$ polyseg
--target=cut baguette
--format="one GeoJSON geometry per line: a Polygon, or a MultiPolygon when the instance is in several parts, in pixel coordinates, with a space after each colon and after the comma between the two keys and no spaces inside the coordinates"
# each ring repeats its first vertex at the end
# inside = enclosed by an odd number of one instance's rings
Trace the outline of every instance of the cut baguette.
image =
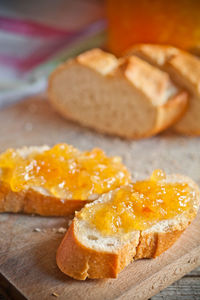
{"type": "Polygon", "coordinates": [[[86,126],[107,134],[117,135],[124,138],[137,139],[154,135],[159,132],[172,125],[185,112],[187,104],[187,93],[182,91],[171,82],[167,73],[163,72],[134,56],[119,60],[112,55],[99,49],[94,49],[80,55],[74,59],[68,61],[56,69],[50,77],[49,82],[48,94],[53,107],[65,117],[86,126]]]}
{"type": "MultiPolygon", "coordinates": [[[[74,278],[80,280],[84,280],[87,278],[116,278],[119,272],[133,260],[136,259],[156,257],[172,246],[177,239],[196,216],[199,206],[199,191],[197,185],[189,178],[179,175],[171,175],[164,179],[168,182],[183,182],[187,183],[191,189],[191,196],[190,200],[191,206],[190,210],[178,215],[172,219],[159,221],[148,229],[141,231],[137,230],[122,234],[114,235],[104,235],[94,227],[80,217],[81,213],[84,212],[85,207],[76,215],[57,251],[57,264],[61,271],[74,278]]],[[[87,208],[94,205],[99,202],[103,203],[111,200],[113,191],[103,195],[91,204],[86,205],[87,208]]]]}
{"type": "MultiPolygon", "coordinates": [[[[79,210],[87,203],[91,202],[95,200],[99,197],[99,194],[91,194],[87,200],[78,200],[70,198],[66,199],[60,198],[53,195],[50,191],[45,188],[40,186],[29,187],[18,192],[13,191],[8,183],[5,183],[1,178],[1,174],[2,170],[0,167],[0,212],[11,212],[16,213],[18,212],[30,214],[36,214],[44,216],[68,216],[74,214],[75,211],[79,210]]],[[[22,157],[26,158],[29,154],[38,153],[43,153],[41,152],[51,149],[47,146],[41,146],[39,147],[25,147],[16,150],[22,157]]]]}
{"type": "Polygon", "coordinates": [[[155,45],[147,44],[142,44],[135,46],[128,51],[131,55],[136,55],[142,59],[150,63],[154,66],[156,66],[165,71],[168,72],[172,80],[179,86],[189,92],[189,104],[187,112],[184,115],[174,126],[174,129],[179,132],[190,135],[200,135],[200,68],[200,59],[191,54],[170,46],[155,45]]]}

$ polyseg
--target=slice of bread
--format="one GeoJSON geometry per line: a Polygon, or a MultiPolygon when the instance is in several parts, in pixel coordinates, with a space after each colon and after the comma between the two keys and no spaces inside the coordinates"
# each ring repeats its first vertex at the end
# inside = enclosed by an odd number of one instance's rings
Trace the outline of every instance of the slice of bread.
{"type": "Polygon", "coordinates": [[[134,46],[127,52],[131,55],[136,55],[142,59],[163,70],[169,73],[170,76],[174,83],[181,87],[189,92],[189,104],[187,112],[184,115],[174,126],[175,130],[181,133],[192,135],[200,135],[200,68],[200,59],[191,54],[170,46],[155,45],[147,44],[142,44],[134,46]]]}
{"type": "MultiPolygon", "coordinates": [[[[8,183],[2,180],[2,176],[3,168],[0,168],[0,212],[11,212],[15,213],[19,212],[31,214],[36,214],[44,216],[67,216],[72,214],[76,211],[81,209],[85,204],[93,201],[99,197],[99,194],[92,193],[87,199],[81,200],[73,199],[72,197],[64,198],[58,197],[52,194],[50,190],[44,187],[40,186],[29,186],[19,191],[13,191],[8,183]]],[[[25,158],[36,153],[42,153],[45,151],[51,149],[47,146],[42,146],[38,147],[24,147],[15,151],[22,157],[25,158]]],[[[130,175],[125,166],[122,163],[120,173],[126,176],[128,183],[130,180],[130,175]]],[[[107,179],[108,181],[110,177],[108,175],[107,179]]],[[[119,179],[119,187],[121,179],[119,179]]]]}
{"type": "Polygon", "coordinates": [[[99,49],[94,49],[80,55],[74,59],[68,61],[56,69],[49,78],[49,85],[48,92],[49,98],[54,108],[64,116],[85,126],[95,129],[100,132],[113,135],[117,135],[124,138],[136,139],[151,136],[161,131],[170,126],[178,119],[182,116],[186,109],[187,103],[187,93],[182,91],[173,84],[167,73],[163,72],[134,56],[118,60],[116,57],[99,49]]]}
{"type": "MultiPolygon", "coordinates": [[[[86,203],[90,202],[89,200],[87,201],[68,199],[61,199],[54,196],[47,190],[41,187],[33,187],[17,192],[12,191],[8,184],[1,180],[1,175],[0,177],[0,212],[11,212],[15,213],[19,212],[31,214],[37,214],[45,216],[67,216],[73,214],[75,210],[81,209],[86,203]]],[[[43,146],[41,147],[26,147],[16,150],[24,157],[26,157],[33,152],[40,153],[50,148],[47,146],[43,146]]],[[[1,169],[0,173],[1,174],[1,169]]]]}
{"type": "Polygon", "coordinates": [[[125,233],[121,231],[116,234],[106,235],[99,230],[82,217],[86,209],[90,211],[90,216],[93,217],[92,209],[95,205],[107,203],[112,200],[113,194],[117,191],[112,191],[102,196],[91,204],[87,204],[75,217],[57,251],[57,264],[61,271],[74,278],[80,280],[85,280],[87,277],[92,278],[115,278],[122,269],[135,259],[156,257],[173,245],[173,244],[194,218],[196,216],[199,205],[199,191],[197,185],[189,178],[179,175],[171,175],[166,177],[165,182],[174,183],[187,183],[190,190],[188,199],[190,206],[187,210],[170,219],[158,221],[147,229],[143,230],[135,230],[125,233]]]}

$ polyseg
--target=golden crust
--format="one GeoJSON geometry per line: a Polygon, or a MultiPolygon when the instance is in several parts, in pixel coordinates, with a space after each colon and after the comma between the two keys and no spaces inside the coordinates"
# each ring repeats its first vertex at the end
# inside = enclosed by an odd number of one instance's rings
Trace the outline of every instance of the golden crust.
{"type": "Polygon", "coordinates": [[[141,234],[140,239],[140,241],[137,247],[137,251],[136,254],[135,259],[150,258],[154,258],[160,255],[165,251],[171,247],[180,236],[183,232],[185,230],[175,230],[177,229],[167,232],[158,232],[160,233],[154,232],[156,233],[141,234]]]}
{"type": "Polygon", "coordinates": [[[136,57],[128,57],[124,59],[117,60],[114,56],[99,49],[93,49],[78,56],[78,57],[63,64],[59,67],[50,75],[48,91],[49,99],[55,109],[67,118],[94,129],[99,132],[112,135],[114,134],[127,139],[138,139],[152,136],[164,130],[173,124],[182,117],[186,110],[188,101],[188,93],[177,89],[177,92],[171,97],[165,96],[171,86],[173,86],[169,78],[168,74],[159,70],[147,63],[136,57]],[[130,134],[129,131],[120,132],[120,130],[115,130],[115,132],[110,133],[108,129],[102,128],[97,124],[90,125],[86,124],[82,124],[81,120],[74,119],[73,115],[70,114],[70,110],[65,107],[65,103],[60,100],[54,91],[54,82],[59,74],[68,69],[68,65],[77,64],[90,68],[101,76],[108,76],[110,81],[113,78],[125,79],[127,83],[137,89],[139,94],[143,95],[156,111],[157,116],[155,122],[154,127],[143,133],[138,134],[134,133],[130,134]]]}
{"type": "Polygon", "coordinates": [[[0,182],[0,212],[10,212],[19,213],[17,212],[32,214],[36,214],[44,216],[67,216],[73,214],[76,210],[80,210],[84,205],[91,201],[76,200],[66,199],[62,199],[47,195],[41,193],[35,190],[31,189],[26,191],[16,192],[12,192],[9,187],[10,186],[3,184],[5,183],[0,182]]]}
{"type": "Polygon", "coordinates": [[[157,67],[159,67],[164,70],[168,71],[169,66],[170,67],[181,76],[187,80],[193,87],[197,93],[200,93],[200,59],[189,53],[171,46],[164,45],[144,44],[140,44],[134,46],[127,51],[127,55],[135,55],[157,67]]]}
{"type": "Polygon", "coordinates": [[[105,75],[109,73],[118,66],[118,59],[113,55],[109,53],[103,51],[100,49],[96,48],[89,51],[87,51],[79,55],[75,58],[76,62],[92,69],[102,74],[103,75],[105,75]]]}
{"type": "Polygon", "coordinates": [[[166,92],[170,85],[170,79],[168,74],[157,69],[153,67],[149,64],[133,56],[126,59],[121,59],[118,71],[116,68],[115,72],[126,78],[133,86],[138,89],[138,92],[143,94],[148,97],[149,101],[156,107],[157,111],[157,116],[154,128],[151,129],[142,135],[136,136],[127,136],[125,137],[131,139],[135,139],[146,138],[155,135],[160,132],[166,129],[177,122],[184,114],[186,112],[188,105],[188,93],[185,91],[179,91],[173,96],[169,99],[161,100],[166,92]]]}
{"type": "Polygon", "coordinates": [[[174,124],[173,128],[178,132],[184,134],[196,136],[200,135],[200,126],[198,121],[199,117],[198,114],[200,107],[200,59],[189,53],[176,48],[175,47],[159,45],[149,44],[140,44],[134,46],[127,51],[126,55],[136,55],[142,59],[163,70],[169,73],[173,81],[182,88],[189,92],[189,103],[188,110],[183,118],[178,122],[174,124]]]}
{"type": "Polygon", "coordinates": [[[119,69],[125,78],[140,92],[147,96],[149,100],[153,105],[158,106],[163,104],[169,100],[165,96],[166,92],[170,85],[170,81],[168,73],[163,72],[144,61],[139,58],[135,56],[131,56],[121,60],[121,64],[119,65],[119,69]]]}
{"type": "Polygon", "coordinates": [[[162,106],[158,108],[159,110],[156,127],[154,133],[155,134],[162,131],[167,128],[174,124],[180,119],[182,118],[186,111],[188,106],[188,96],[187,92],[183,91],[182,91],[171,99],[170,99],[162,106]]]}
{"type": "Polygon", "coordinates": [[[136,252],[137,239],[135,239],[131,242],[126,243],[124,246],[117,251],[112,253],[108,252],[98,251],[94,249],[85,247],[77,238],[76,233],[75,219],[73,221],[68,230],[57,251],[56,260],[58,266],[62,272],[76,279],[80,280],[84,280],[88,277],[89,278],[116,278],[119,272],[132,261],[133,257],[136,252]]]}
{"type": "Polygon", "coordinates": [[[76,237],[74,227],[74,220],[68,230],[57,251],[56,260],[57,264],[61,271],[70,276],[76,279],[81,280],[85,280],[88,276],[91,278],[104,278],[108,277],[115,278],[117,275],[116,269],[117,265],[117,254],[104,253],[90,249],[81,244],[76,237]]]}
{"type": "MultiPolygon", "coordinates": [[[[139,136],[137,139],[150,137],[159,133],[165,130],[178,121],[185,113],[187,109],[188,105],[188,95],[186,92],[182,91],[164,104],[158,107],[157,110],[158,110],[156,123],[154,128],[143,136],[139,136]]],[[[135,140],[138,137],[134,137],[135,140]]]]}
{"type": "Polygon", "coordinates": [[[177,55],[182,51],[179,49],[168,45],[148,44],[137,44],[127,50],[125,54],[126,55],[130,56],[131,55],[135,55],[140,58],[148,62],[157,67],[161,67],[165,65],[167,61],[168,61],[173,57],[177,55]]]}
{"type": "MultiPolygon", "coordinates": [[[[167,62],[167,64],[166,68],[169,66],[183,78],[188,81],[195,91],[196,93],[200,94],[200,59],[188,53],[181,51],[180,51],[179,55],[174,56],[170,58],[167,62]]],[[[188,88],[188,86],[185,87],[188,88]]]]}
{"type": "Polygon", "coordinates": [[[77,239],[74,226],[74,220],[68,230],[57,251],[56,260],[58,266],[62,272],[75,279],[81,280],[85,280],[87,277],[92,279],[103,278],[116,278],[119,273],[131,262],[134,260],[145,258],[155,258],[171,247],[183,232],[185,228],[181,230],[174,229],[168,232],[152,232],[144,235],[140,234],[139,244],[137,240],[124,244],[124,246],[114,253],[99,251],[86,247],[77,239]]]}
{"type": "Polygon", "coordinates": [[[117,58],[113,55],[109,53],[102,51],[103,50],[97,48],[90,50],[83,53],[79,55],[73,59],[70,59],[58,66],[50,75],[48,79],[48,90],[49,100],[53,100],[52,90],[54,79],[70,65],[76,63],[74,64],[79,64],[90,68],[98,73],[103,74],[101,75],[106,75],[111,72],[118,66],[118,62],[117,58]]]}
{"type": "Polygon", "coordinates": [[[176,179],[177,181],[188,182],[191,188],[196,194],[196,198],[193,203],[193,211],[187,219],[183,218],[177,222],[176,220],[165,228],[161,228],[166,230],[158,230],[152,229],[139,232],[139,237],[136,236],[134,240],[129,240],[120,247],[116,249],[112,252],[108,252],[87,247],[78,239],[76,222],[78,222],[77,218],[74,219],[69,229],[61,243],[58,249],[56,258],[58,266],[62,272],[78,280],[84,280],[87,278],[113,278],[117,277],[118,273],[133,260],[145,258],[153,258],[158,256],[171,247],[195,217],[199,206],[199,188],[190,178],[180,175],[173,175],[167,178],[167,181],[170,177],[172,181],[176,179]]]}

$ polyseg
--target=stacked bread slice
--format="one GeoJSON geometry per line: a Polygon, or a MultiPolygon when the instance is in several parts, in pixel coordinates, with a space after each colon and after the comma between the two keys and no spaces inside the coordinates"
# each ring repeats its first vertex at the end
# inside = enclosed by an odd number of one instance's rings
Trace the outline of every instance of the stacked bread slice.
{"type": "Polygon", "coordinates": [[[80,55],[75,58],[68,61],[56,69],[50,76],[48,94],[53,107],[64,116],[83,125],[104,133],[131,139],[137,139],[154,135],[169,127],[182,117],[186,110],[188,101],[188,92],[172,81],[168,73],[133,55],[118,59],[111,54],[105,52],[99,49],[94,49],[80,55]]]}
{"type": "Polygon", "coordinates": [[[174,124],[173,128],[178,132],[190,135],[200,135],[200,121],[199,123],[200,115],[200,59],[193,55],[176,48],[169,46],[156,45],[146,44],[140,44],[142,45],[137,45],[130,49],[128,52],[130,56],[135,55],[143,60],[160,69],[168,73],[170,77],[177,86],[181,87],[189,93],[189,103],[188,108],[183,116],[179,121],[174,124]]]}

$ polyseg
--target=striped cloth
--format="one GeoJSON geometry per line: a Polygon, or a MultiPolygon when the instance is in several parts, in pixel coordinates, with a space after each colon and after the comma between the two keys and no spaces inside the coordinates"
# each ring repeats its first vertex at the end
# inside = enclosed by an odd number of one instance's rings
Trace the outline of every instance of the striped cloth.
{"type": "Polygon", "coordinates": [[[8,104],[30,94],[37,93],[45,89],[47,76],[60,62],[89,48],[102,45],[104,41],[104,30],[106,26],[104,18],[103,6],[101,1],[89,0],[55,0],[25,1],[23,0],[9,1],[4,0],[0,10],[0,106],[8,104]]]}

